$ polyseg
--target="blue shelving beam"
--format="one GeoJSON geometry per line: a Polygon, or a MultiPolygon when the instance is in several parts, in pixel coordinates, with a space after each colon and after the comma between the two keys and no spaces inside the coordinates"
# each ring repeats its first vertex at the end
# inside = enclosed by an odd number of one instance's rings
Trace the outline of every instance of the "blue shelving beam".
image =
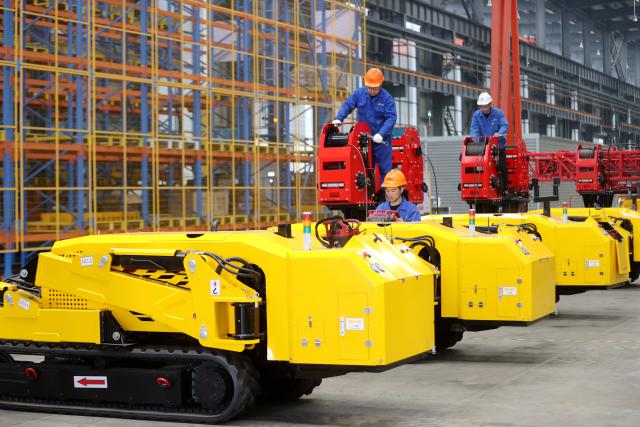
{"type": "MultiPolygon", "coordinates": [[[[193,72],[196,77],[200,77],[202,68],[201,63],[201,50],[200,45],[201,39],[200,18],[200,8],[194,7],[192,12],[193,16],[193,56],[192,60],[193,72]]],[[[201,98],[202,90],[193,90],[193,134],[197,142],[197,148],[204,151],[204,146],[202,137],[201,106],[202,100],[201,98]]],[[[203,211],[203,201],[202,186],[203,182],[202,165],[201,157],[198,156],[193,167],[194,183],[196,194],[196,214],[200,221],[204,220],[203,211]]],[[[196,84],[200,87],[201,81],[197,80],[196,84]]]]}
{"type": "MultiPolygon", "coordinates": [[[[236,102],[236,139],[244,142],[247,146],[248,153],[251,153],[251,143],[253,139],[253,120],[252,113],[253,109],[248,96],[239,96],[236,102]]],[[[253,51],[252,40],[252,23],[249,19],[238,17],[236,22],[237,26],[240,30],[236,38],[236,50],[248,53],[253,51]]],[[[241,184],[244,188],[243,192],[244,196],[244,215],[250,217],[252,205],[250,189],[251,184],[252,164],[251,160],[243,160],[242,167],[241,184]]],[[[249,84],[253,83],[253,61],[251,56],[247,54],[239,54],[236,69],[236,81],[243,82],[249,84]]],[[[243,0],[235,4],[240,5],[239,10],[250,14],[253,13],[253,2],[250,0],[243,0]]]]}
{"type": "MultiPolygon", "coordinates": [[[[11,251],[17,249],[10,239],[15,233],[15,216],[16,212],[15,199],[15,185],[13,159],[13,152],[15,141],[14,89],[13,84],[15,72],[13,66],[5,65],[2,68],[2,85],[3,89],[2,106],[2,124],[4,128],[6,144],[2,154],[3,170],[3,184],[2,199],[3,231],[7,241],[3,249],[6,251],[3,256],[4,267],[3,271],[4,277],[12,274],[15,253],[11,251]]],[[[14,25],[15,13],[9,9],[11,5],[11,0],[4,0],[3,4],[6,9],[3,10],[3,46],[10,49],[14,49],[14,25]]]]}
{"type": "MultiPolygon", "coordinates": [[[[290,62],[292,59],[290,32],[285,29],[281,29],[279,52],[283,61],[280,63],[282,79],[281,86],[282,87],[292,84],[291,75],[292,75],[290,62]]],[[[292,164],[288,159],[281,170],[281,176],[284,176],[285,198],[286,211],[291,212],[294,197],[292,187],[292,164]]],[[[290,147],[290,152],[293,152],[291,137],[291,128],[292,124],[290,119],[291,113],[291,105],[287,104],[281,106],[281,120],[283,131],[283,143],[290,147]]],[[[280,2],[281,9],[280,14],[282,22],[291,23],[291,12],[288,2],[280,2]]]]}
{"type": "MultiPolygon", "coordinates": [[[[148,44],[149,22],[149,0],[140,0],[140,59],[141,65],[145,70],[149,65],[149,48],[148,44]]],[[[150,88],[148,83],[141,83],[140,87],[141,91],[140,112],[141,130],[143,141],[143,146],[148,149],[152,149],[149,136],[150,130],[150,88]]],[[[144,222],[145,227],[150,225],[150,194],[149,187],[150,183],[149,158],[149,154],[145,153],[142,158],[141,165],[141,179],[142,195],[141,216],[144,222]]]]}
{"type": "MultiPolygon", "coordinates": [[[[85,112],[90,104],[88,97],[88,86],[86,92],[86,100],[85,97],[84,83],[82,75],[75,75],[76,88],[75,99],[75,126],[76,132],[75,139],[77,145],[84,145],[89,127],[85,112]]],[[[78,188],[76,204],[76,221],[78,229],[82,230],[85,228],[84,224],[85,202],[84,192],[85,180],[85,163],[84,150],[79,150],[77,160],[75,179],[78,188]]],[[[87,22],[87,17],[83,16],[83,6],[84,2],[81,0],[75,0],[76,14],[76,18],[79,23],[75,25],[75,51],[74,53],[76,58],[86,58],[88,53],[86,50],[87,31],[87,27],[81,23],[87,22]]],[[[73,29],[73,23],[69,22],[69,26],[73,29]]],[[[73,184],[71,180],[67,185],[73,184]]],[[[88,12],[89,7],[85,8],[88,12]]]]}

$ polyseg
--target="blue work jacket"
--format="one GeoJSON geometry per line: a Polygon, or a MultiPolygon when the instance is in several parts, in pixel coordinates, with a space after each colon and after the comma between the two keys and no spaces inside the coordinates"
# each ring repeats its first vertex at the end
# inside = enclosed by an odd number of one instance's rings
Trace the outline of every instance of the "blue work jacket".
{"type": "Polygon", "coordinates": [[[362,87],[354,91],[350,97],[345,102],[337,114],[336,119],[343,121],[356,107],[358,110],[358,121],[363,121],[368,123],[372,135],[379,133],[386,142],[390,143],[392,135],[392,131],[397,119],[396,107],[392,96],[386,90],[381,88],[379,93],[374,97],[370,96],[366,87],[362,87]]]}
{"type": "MultiPolygon", "coordinates": [[[[408,201],[403,197],[401,203],[397,206],[396,210],[404,222],[419,222],[421,219],[419,211],[417,207],[412,203],[408,201]]],[[[380,204],[375,210],[391,210],[390,202],[387,201],[380,204]]]]}
{"type": "MultiPolygon", "coordinates": [[[[492,136],[497,132],[503,136],[507,133],[509,126],[503,113],[499,108],[491,107],[489,115],[485,116],[483,112],[479,109],[473,113],[470,130],[472,137],[492,136]]],[[[502,149],[505,138],[501,138],[500,144],[502,149]]]]}

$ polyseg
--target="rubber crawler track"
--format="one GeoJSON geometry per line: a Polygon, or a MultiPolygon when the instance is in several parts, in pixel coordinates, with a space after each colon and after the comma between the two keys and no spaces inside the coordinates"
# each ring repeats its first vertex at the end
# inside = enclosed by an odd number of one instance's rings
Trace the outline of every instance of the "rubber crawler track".
{"type": "Polygon", "coordinates": [[[83,401],[63,401],[52,399],[38,399],[0,395],[0,407],[5,409],[96,416],[118,417],[136,419],[202,423],[219,423],[239,416],[254,406],[260,392],[259,373],[249,358],[245,355],[200,348],[153,346],[135,347],[84,345],[66,345],[24,342],[18,341],[0,341],[0,352],[18,354],[96,357],[104,358],[115,357],[121,360],[127,358],[133,359],[164,360],[171,362],[214,362],[224,367],[236,381],[237,387],[231,402],[223,412],[217,414],[213,411],[196,407],[169,408],[161,405],[102,404],[83,401]]]}

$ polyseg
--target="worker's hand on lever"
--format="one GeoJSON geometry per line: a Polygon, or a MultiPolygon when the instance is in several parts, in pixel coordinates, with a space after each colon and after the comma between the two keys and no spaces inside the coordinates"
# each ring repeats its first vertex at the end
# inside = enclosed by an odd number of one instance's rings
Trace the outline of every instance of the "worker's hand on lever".
{"type": "Polygon", "coordinates": [[[375,134],[373,137],[373,141],[376,143],[383,143],[383,139],[382,135],[378,134],[375,134]]]}
{"type": "Polygon", "coordinates": [[[341,120],[336,119],[332,121],[332,124],[337,125],[341,124],[341,120]]]}

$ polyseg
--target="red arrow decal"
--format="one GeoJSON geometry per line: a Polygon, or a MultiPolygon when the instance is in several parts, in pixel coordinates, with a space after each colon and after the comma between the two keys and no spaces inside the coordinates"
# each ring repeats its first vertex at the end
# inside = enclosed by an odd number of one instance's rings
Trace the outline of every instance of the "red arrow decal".
{"type": "Polygon", "coordinates": [[[93,385],[101,385],[105,384],[105,380],[94,380],[85,378],[81,378],[83,379],[78,380],[78,383],[84,386],[93,385]]]}

